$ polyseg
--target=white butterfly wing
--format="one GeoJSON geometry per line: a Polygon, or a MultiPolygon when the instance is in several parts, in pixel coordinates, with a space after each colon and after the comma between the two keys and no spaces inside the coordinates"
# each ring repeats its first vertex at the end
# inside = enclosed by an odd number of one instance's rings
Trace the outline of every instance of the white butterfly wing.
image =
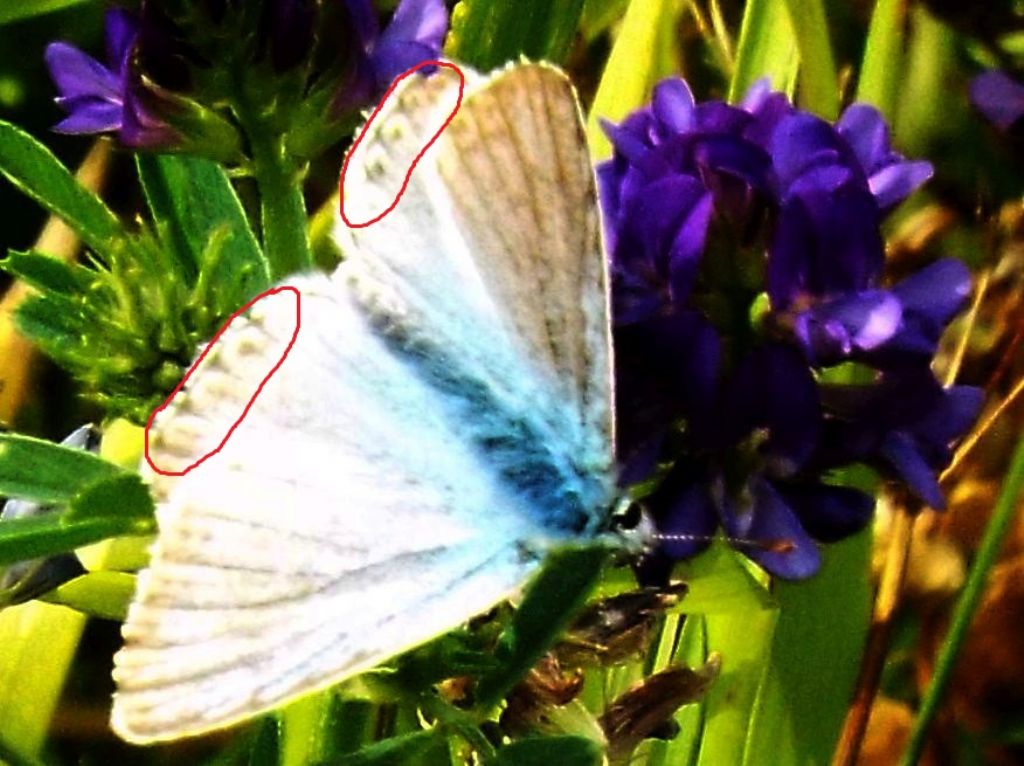
{"type": "MultiPolygon", "coordinates": [[[[506,596],[535,569],[537,555],[550,541],[594,530],[612,492],[611,387],[606,284],[593,185],[575,100],[563,75],[543,66],[510,69],[488,82],[470,73],[466,99],[450,127],[424,156],[396,210],[367,229],[338,230],[350,258],[332,278],[287,280],[302,293],[302,323],[292,350],[223,449],[183,478],[154,477],[160,534],[124,628],[126,647],[116,656],[113,726],[124,738],[145,743],[219,728],[340,680],[457,625],[506,596]],[[473,183],[488,200],[464,192],[473,183]],[[503,152],[509,143],[519,145],[515,158],[503,152]],[[519,226],[511,239],[495,233],[519,226]]],[[[237,319],[170,408],[157,417],[150,450],[159,468],[179,471],[215,447],[293,335],[293,299],[283,293],[259,302],[248,319],[237,319]]],[[[411,160],[453,105],[453,83],[442,69],[434,78],[405,82],[349,165],[350,221],[367,220],[392,201],[411,160]]]]}
{"type": "MultiPolygon", "coordinates": [[[[291,353],[221,452],[182,478],[154,477],[160,533],[124,627],[126,645],[116,656],[113,726],[121,736],[137,743],[172,738],[223,726],[350,675],[457,625],[508,595],[531,571],[536,561],[519,550],[519,542],[543,536],[449,420],[441,416],[437,393],[388,350],[347,295],[323,277],[290,280],[302,293],[302,325],[291,353]]],[[[276,296],[260,301],[249,320],[236,320],[169,410],[157,417],[151,454],[161,470],[180,470],[217,443],[290,338],[296,321],[291,297],[276,296]]]]}
{"type": "MultiPolygon", "coordinates": [[[[373,302],[381,293],[430,319],[431,329],[480,362],[495,389],[514,383],[503,395],[543,414],[556,439],[593,473],[610,473],[613,458],[612,377],[607,278],[594,178],[575,94],[564,72],[542,64],[521,64],[485,79],[467,70],[464,101],[453,120],[422,159],[408,182],[398,208],[403,215],[389,215],[367,228],[351,229],[339,220],[335,235],[351,258],[347,266],[364,300],[373,302]]],[[[367,221],[385,209],[405,181],[405,171],[456,105],[459,80],[452,71],[441,69],[427,82],[410,81],[388,100],[350,161],[343,191],[349,221],[367,221]]]]}

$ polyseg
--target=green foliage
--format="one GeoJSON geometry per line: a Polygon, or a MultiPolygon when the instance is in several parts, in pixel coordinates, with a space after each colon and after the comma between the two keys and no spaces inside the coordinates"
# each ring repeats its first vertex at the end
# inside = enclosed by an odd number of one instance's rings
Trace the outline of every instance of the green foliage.
{"type": "Polygon", "coordinates": [[[47,503],[61,503],[69,501],[80,491],[85,489],[95,482],[126,474],[116,466],[86,451],[57,444],[27,436],[14,434],[0,434],[0,495],[17,497],[47,503]]]}
{"type": "Polygon", "coordinates": [[[600,546],[559,550],[549,555],[541,572],[533,582],[523,601],[517,610],[509,627],[499,640],[495,654],[500,663],[499,669],[481,679],[477,689],[477,701],[485,706],[495,704],[537,661],[545,650],[552,645],[590,593],[599,578],[608,554],[600,546]]]}
{"type": "Polygon", "coordinates": [[[92,0],[19,0],[15,2],[7,2],[0,4],[0,25],[26,19],[81,4],[92,0]]]}
{"type": "Polygon", "coordinates": [[[38,253],[11,253],[0,266],[39,290],[19,307],[16,317],[20,330],[79,380],[88,395],[114,415],[124,416],[141,425],[178,381],[202,341],[207,340],[232,312],[269,283],[269,267],[223,169],[206,159],[171,156],[139,158],[138,169],[153,217],[156,236],[146,227],[129,234],[98,198],[82,188],[56,159],[28,135],[0,123],[0,169],[54,213],[65,219],[96,255],[91,268],[65,263],[38,253]]]}
{"type": "Polygon", "coordinates": [[[498,750],[494,766],[536,766],[540,764],[556,764],[560,766],[599,766],[603,759],[602,749],[599,744],[586,738],[570,736],[555,736],[520,740],[498,750]]]}
{"type": "Polygon", "coordinates": [[[800,88],[799,99],[801,105],[827,119],[834,120],[839,116],[839,97],[837,77],[830,39],[830,35],[823,0],[786,0],[792,27],[797,43],[801,61],[799,79],[800,88]]]}
{"type": "Polygon", "coordinates": [[[0,172],[19,188],[52,213],[63,219],[98,256],[111,262],[126,245],[127,235],[117,218],[98,197],[78,184],[72,175],[45,146],[23,131],[7,122],[0,120],[0,172]]]}
{"type": "Polygon", "coordinates": [[[523,56],[533,60],[541,60],[559,63],[564,61],[574,37],[583,8],[583,0],[461,0],[453,12],[451,30],[446,49],[448,56],[486,71],[523,56]]]}
{"type": "Polygon", "coordinates": [[[0,565],[41,557],[72,550],[87,544],[115,536],[149,534],[156,530],[153,521],[153,502],[138,475],[127,473],[102,478],[87,484],[70,496],[67,509],[62,512],[0,521],[0,565]]]}
{"type": "Polygon", "coordinates": [[[181,273],[191,281],[201,281],[202,289],[195,299],[202,304],[205,296],[220,303],[214,306],[215,313],[222,315],[231,312],[249,298],[270,286],[269,266],[250,227],[240,203],[223,168],[208,159],[176,155],[138,155],[135,161],[152,217],[160,233],[162,247],[182,260],[181,273]]]}
{"type": "Polygon", "coordinates": [[[899,81],[905,73],[903,66],[904,53],[903,49],[906,5],[902,0],[878,0],[875,5],[864,50],[857,90],[857,100],[872,104],[878,108],[887,119],[893,120],[896,112],[899,81]]]}
{"type": "Polygon", "coordinates": [[[654,85],[659,79],[672,73],[674,61],[670,53],[673,29],[680,13],[678,0],[630,0],[629,4],[603,72],[587,122],[587,134],[592,156],[598,161],[611,155],[611,145],[601,127],[600,120],[618,121],[647,100],[654,85]]]}
{"type": "Polygon", "coordinates": [[[365,747],[357,752],[342,756],[332,763],[338,766],[425,766],[429,764],[448,763],[448,747],[444,738],[438,730],[431,729],[398,736],[365,747]]]}
{"type": "Polygon", "coordinates": [[[845,715],[857,672],[870,615],[870,532],[864,532],[823,551],[822,571],[805,583],[777,583],[774,594],[779,604],[778,618],[749,740],[748,763],[757,764],[757,754],[768,752],[776,753],[779,764],[827,763],[830,759],[845,715]]]}
{"type": "Polygon", "coordinates": [[[136,586],[136,576],[124,572],[108,571],[98,571],[83,575],[57,587],[40,598],[45,602],[65,606],[90,616],[109,620],[122,621],[126,618],[128,607],[136,586]]]}
{"type": "Polygon", "coordinates": [[[728,97],[731,102],[740,101],[752,85],[763,77],[769,77],[774,88],[792,94],[795,86],[799,65],[799,48],[787,4],[773,0],[750,0],[745,7],[740,33],[733,76],[730,84],[728,97]]]}
{"type": "Polygon", "coordinates": [[[264,719],[257,727],[249,753],[248,766],[275,766],[279,763],[280,741],[280,726],[276,718],[272,716],[264,719]]]}

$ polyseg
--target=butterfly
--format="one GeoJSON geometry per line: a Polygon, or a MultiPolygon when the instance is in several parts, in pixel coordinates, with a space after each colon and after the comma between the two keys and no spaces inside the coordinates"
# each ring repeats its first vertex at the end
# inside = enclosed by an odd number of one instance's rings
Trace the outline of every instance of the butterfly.
{"type": "MultiPolygon", "coordinates": [[[[613,449],[613,389],[607,270],[593,173],[576,96],[565,74],[548,65],[521,63],[487,77],[466,70],[465,96],[450,124],[422,156],[395,210],[370,227],[334,229],[346,258],[332,275],[301,275],[284,281],[301,294],[301,328],[295,333],[295,303],[286,297],[263,300],[230,326],[184,388],[154,420],[150,450],[156,464],[171,469],[191,465],[225,432],[289,340],[295,344],[221,451],[184,476],[147,475],[157,501],[158,535],[123,628],[125,644],[115,657],[112,727],[125,740],[142,743],[194,735],[240,721],[347,678],[459,625],[514,593],[540,566],[546,552],[561,544],[603,536],[618,498],[613,449]]],[[[411,163],[456,103],[459,78],[441,68],[432,77],[409,77],[389,98],[351,157],[344,194],[352,220],[368,220],[392,201],[411,163]]]]}

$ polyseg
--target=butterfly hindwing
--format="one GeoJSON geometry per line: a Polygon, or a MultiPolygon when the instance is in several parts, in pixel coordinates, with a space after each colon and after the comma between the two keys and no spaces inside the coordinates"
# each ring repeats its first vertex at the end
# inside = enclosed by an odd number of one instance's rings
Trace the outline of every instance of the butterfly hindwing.
{"type": "MultiPolygon", "coordinates": [[[[291,353],[221,452],[181,478],[154,477],[160,533],[123,629],[127,645],[116,655],[114,727],[126,739],[142,742],[178,737],[226,725],[357,672],[456,625],[509,594],[537,565],[516,544],[539,535],[507,489],[495,482],[480,457],[440,413],[438,393],[388,350],[353,300],[324,277],[289,280],[302,291],[302,325],[291,353]]],[[[155,423],[154,463],[170,468],[194,449],[196,433],[223,433],[260,381],[262,366],[246,366],[237,347],[259,356],[259,337],[276,350],[291,335],[295,317],[287,300],[274,300],[254,318],[237,319],[193,377],[195,381],[155,423]]]]}

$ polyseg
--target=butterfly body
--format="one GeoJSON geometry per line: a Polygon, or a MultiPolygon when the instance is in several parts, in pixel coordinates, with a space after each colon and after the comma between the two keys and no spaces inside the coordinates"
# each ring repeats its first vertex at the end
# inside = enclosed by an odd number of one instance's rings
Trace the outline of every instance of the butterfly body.
{"type": "MultiPolygon", "coordinates": [[[[231,724],[348,677],[458,625],[514,592],[537,568],[546,550],[567,542],[599,539],[615,500],[607,289],[593,178],[574,95],[563,74],[542,65],[521,65],[487,79],[468,73],[466,99],[451,125],[420,162],[396,210],[367,228],[335,230],[347,260],[331,275],[304,275],[285,280],[302,298],[299,330],[291,293],[273,295],[231,324],[182,390],[154,420],[151,447],[158,466],[180,471],[221,437],[290,340],[295,343],[221,450],[185,476],[149,475],[158,503],[159,535],[123,629],[127,645],[116,657],[113,726],[127,740],[146,742],[190,735],[231,724]]],[[[377,129],[353,151],[346,197],[354,220],[369,220],[392,200],[409,163],[451,108],[458,84],[441,72],[410,84],[382,109],[377,129]]]]}

